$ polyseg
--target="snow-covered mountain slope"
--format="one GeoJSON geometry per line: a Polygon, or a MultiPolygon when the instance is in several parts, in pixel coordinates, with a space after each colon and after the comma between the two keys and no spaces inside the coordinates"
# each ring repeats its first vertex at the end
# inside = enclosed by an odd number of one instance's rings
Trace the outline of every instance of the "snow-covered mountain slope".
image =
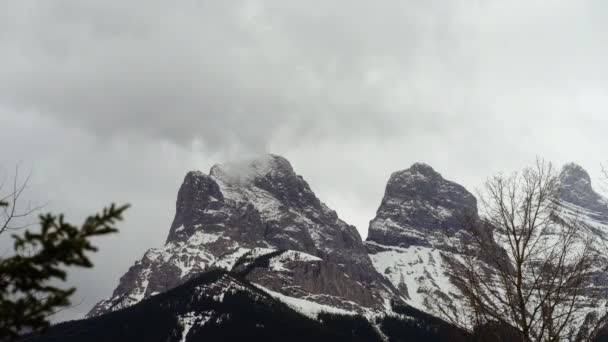
{"type": "MultiPolygon", "coordinates": [[[[464,217],[478,219],[476,198],[463,187],[445,179],[428,165],[415,163],[411,168],[394,173],[389,179],[384,197],[375,217],[370,223],[369,234],[366,243],[370,256],[377,270],[393,283],[408,304],[431,313],[431,309],[425,302],[430,292],[455,298],[456,289],[449,279],[447,266],[443,260],[442,255],[459,258],[456,248],[458,242],[466,241],[467,235],[461,228],[464,217]]],[[[562,215],[583,223],[581,233],[592,238],[602,248],[608,247],[608,201],[596,192],[592,187],[589,175],[583,168],[575,164],[566,164],[559,175],[562,215]]],[[[601,294],[605,297],[608,293],[608,274],[603,266],[608,260],[602,260],[597,266],[598,271],[591,287],[595,295],[601,294]]]]}
{"type": "Polygon", "coordinates": [[[370,310],[383,310],[396,292],[393,285],[376,272],[356,229],[338,218],[337,214],[318,199],[304,179],[296,174],[287,160],[274,154],[246,162],[212,166],[209,175],[196,171],[187,174],[178,194],[175,217],[164,247],[149,250],[140,261],[136,262],[121,279],[111,298],[98,303],[87,316],[91,317],[126,307],[181,284],[211,267],[216,267],[238,271],[244,260],[252,260],[258,256],[279,253],[281,259],[272,259],[272,267],[253,268],[247,275],[249,279],[272,291],[342,309],[363,312],[370,310]]]}
{"type": "MultiPolygon", "coordinates": [[[[437,341],[469,341],[470,336],[440,320],[409,307],[395,306],[395,313],[388,317],[377,317],[372,321],[351,312],[345,311],[310,300],[288,296],[243,279],[242,275],[214,268],[197,276],[183,284],[163,293],[143,300],[131,306],[99,316],[79,321],[65,322],[51,328],[39,336],[27,336],[25,340],[36,342],[56,341],[73,342],[79,341],[98,342],[129,342],[136,341],[159,342],[227,341],[261,341],[326,342],[437,341]]],[[[283,267],[282,263],[297,258],[295,252],[284,252],[265,259],[270,267],[283,267]]],[[[315,262],[315,258],[301,255],[306,261],[315,262]]]]}
{"type": "Polygon", "coordinates": [[[608,200],[593,189],[591,179],[586,170],[579,165],[572,163],[564,165],[559,177],[561,202],[562,206],[562,214],[566,217],[580,223],[581,227],[581,234],[590,237],[595,244],[596,248],[603,252],[595,267],[597,270],[589,290],[590,300],[594,307],[607,304],[608,288],[608,271],[606,268],[608,261],[607,253],[608,249],[608,200]]]}
{"type": "MultiPolygon", "coordinates": [[[[445,179],[428,165],[418,163],[406,170],[393,173],[388,181],[384,197],[375,218],[371,221],[367,240],[364,244],[355,228],[347,224],[317,198],[304,179],[296,174],[287,160],[273,154],[252,161],[213,166],[208,174],[196,171],[187,174],[178,193],[175,216],[164,247],[151,249],[122,277],[111,298],[98,303],[88,315],[94,322],[125,311],[135,323],[145,319],[138,303],[163,302],[167,294],[181,289],[180,299],[170,299],[169,303],[191,303],[191,293],[182,294],[185,287],[206,305],[163,306],[159,317],[169,324],[172,334],[164,340],[181,341],[195,340],[199,336],[228,336],[229,330],[244,326],[250,329],[252,322],[241,319],[234,325],[226,324],[232,318],[250,312],[232,307],[228,310],[209,309],[208,303],[224,303],[224,298],[239,294],[248,298],[246,303],[263,303],[262,307],[274,307],[277,302],[308,319],[317,320],[313,325],[322,331],[328,320],[328,313],[340,316],[350,324],[361,324],[364,333],[372,331],[370,339],[385,338],[395,332],[406,333],[428,331],[428,324],[443,327],[443,322],[433,321],[427,313],[434,313],[427,300],[438,296],[458,305],[458,292],[450,279],[444,256],[460,257],[458,245],[467,243],[470,237],[463,229],[464,220],[479,220],[476,198],[462,186],[445,179]],[[200,277],[207,280],[208,274],[221,274],[204,282],[193,290],[190,284],[200,277]],[[412,324],[403,328],[404,320],[412,324]]],[[[574,164],[567,164],[560,174],[562,214],[583,221],[581,233],[591,236],[598,244],[608,246],[608,201],[594,191],[587,171],[574,164]]],[[[597,264],[597,273],[583,306],[604,305],[608,293],[608,274],[604,267],[608,258],[597,264]]],[[[256,321],[254,326],[269,324],[256,321]]],[[[489,230],[488,239],[494,239],[489,230]]],[[[273,325],[277,332],[284,331],[273,325]]]]}
{"type": "MultiPolygon", "coordinates": [[[[292,308],[294,301],[299,301],[299,308],[315,318],[324,312],[325,307],[314,302],[288,297],[276,299],[277,294],[243,280],[234,274],[216,269],[202,274],[179,286],[162,294],[149,298],[127,308],[82,321],[66,323],[53,328],[50,332],[42,336],[39,340],[86,341],[160,341],[166,342],[211,341],[278,341],[284,338],[294,341],[305,341],[316,340],[327,341],[336,340],[340,341],[367,340],[352,334],[345,334],[333,329],[328,329],[319,322],[299,313],[292,308]]],[[[372,333],[375,341],[381,341],[380,337],[370,325],[365,330],[372,333]]]]}
{"type": "Polygon", "coordinates": [[[429,310],[424,301],[430,291],[450,296],[455,290],[449,279],[442,254],[457,255],[456,242],[463,237],[462,225],[465,215],[477,219],[477,203],[475,197],[460,185],[445,179],[428,165],[416,163],[409,169],[393,173],[388,181],[384,197],[375,217],[370,223],[369,233],[366,244],[375,267],[381,273],[397,287],[407,303],[421,310],[429,310]]]}
{"type": "Polygon", "coordinates": [[[587,233],[592,235],[597,241],[608,245],[608,200],[598,193],[593,189],[591,179],[587,171],[577,164],[569,163],[564,166],[559,176],[561,202],[563,207],[563,213],[569,217],[581,221],[587,229],[587,233]]]}
{"type": "Polygon", "coordinates": [[[608,223],[608,201],[594,190],[592,186],[591,178],[586,170],[582,167],[574,163],[568,163],[562,169],[559,176],[560,186],[560,196],[562,201],[571,206],[575,210],[579,210],[585,217],[590,219],[596,223],[608,223]]]}

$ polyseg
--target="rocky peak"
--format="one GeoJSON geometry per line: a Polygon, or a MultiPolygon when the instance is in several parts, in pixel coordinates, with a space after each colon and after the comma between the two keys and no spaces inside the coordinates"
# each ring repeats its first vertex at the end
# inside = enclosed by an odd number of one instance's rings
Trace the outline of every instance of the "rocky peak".
{"type": "Polygon", "coordinates": [[[321,203],[310,188],[307,182],[300,176],[295,173],[289,161],[283,157],[275,155],[269,154],[256,158],[241,162],[236,162],[216,165],[211,168],[210,172],[210,176],[222,184],[227,188],[238,189],[246,189],[257,188],[266,191],[282,203],[286,205],[298,208],[310,208],[321,209],[321,203]]]}
{"type": "Polygon", "coordinates": [[[608,213],[608,206],[604,198],[594,191],[592,186],[591,177],[585,169],[579,165],[574,163],[567,163],[562,169],[559,176],[560,190],[560,197],[563,201],[575,206],[606,216],[608,213]]]}
{"type": "Polygon", "coordinates": [[[452,285],[446,272],[449,266],[443,262],[443,255],[457,253],[455,243],[466,242],[468,234],[462,230],[465,218],[471,215],[477,220],[477,203],[475,197],[462,186],[454,182],[445,179],[429,165],[417,162],[408,169],[395,172],[390,176],[385,193],[375,218],[371,221],[366,245],[375,268],[380,272],[395,286],[410,305],[422,310],[428,310],[426,302],[428,293],[442,294],[448,297],[452,285]]]}
{"type": "Polygon", "coordinates": [[[586,170],[581,166],[577,164],[573,163],[568,163],[563,167],[559,177],[561,185],[567,187],[576,189],[580,191],[592,192],[593,190],[591,186],[591,180],[590,176],[586,170]]]}
{"type": "Polygon", "coordinates": [[[389,179],[386,189],[385,197],[391,197],[408,198],[418,196],[428,197],[432,195],[429,191],[432,192],[438,191],[442,189],[442,185],[447,183],[442,176],[429,165],[421,163],[415,163],[408,169],[400,171],[394,172],[389,179]],[[419,192],[422,188],[426,191],[419,192]]]}
{"type": "Polygon", "coordinates": [[[176,203],[176,214],[167,239],[167,242],[178,239],[176,230],[181,227],[192,226],[203,218],[205,210],[211,207],[216,207],[225,200],[219,186],[213,178],[199,171],[192,171],[187,173],[179,190],[176,203]]]}
{"type": "Polygon", "coordinates": [[[441,234],[448,230],[457,230],[466,214],[477,215],[477,205],[475,197],[462,186],[454,182],[445,179],[430,166],[422,163],[417,163],[408,169],[393,173],[388,181],[384,197],[375,217],[371,222],[367,241],[372,241],[380,244],[394,246],[427,245],[432,244],[433,239],[431,235],[437,233],[441,234]]]}
{"type": "Polygon", "coordinates": [[[247,160],[213,165],[210,171],[211,176],[226,183],[238,185],[246,185],[251,183],[260,178],[270,178],[276,180],[297,177],[289,161],[283,157],[271,154],[267,154],[259,157],[247,160]]]}
{"type": "Polygon", "coordinates": [[[270,270],[261,270],[251,273],[257,283],[277,291],[300,297],[318,297],[318,301],[327,304],[353,302],[364,307],[382,307],[385,301],[384,294],[394,290],[389,283],[376,272],[356,228],[339,219],[336,213],[320,201],[303,178],[295,173],[291,165],[285,158],[274,155],[266,155],[249,161],[214,165],[208,175],[197,171],[187,173],[178,193],[175,218],[170,230],[166,245],[159,249],[152,249],[124,275],[112,298],[99,303],[89,315],[95,315],[132,304],[178,285],[211,267],[230,269],[232,264],[242,256],[255,250],[292,251],[301,252],[319,259],[321,264],[313,267],[308,263],[290,262],[283,275],[283,267],[276,267],[270,270]]]}
{"type": "MultiPolygon", "coordinates": [[[[230,237],[240,243],[247,242],[251,247],[263,246],[262,240],[282,249],[294,249],[316,254],[325,250],[337,250],[343,242],[356,243],[360,238],[355,228],[346,224],[338,218],[337,214],[320,201],[303,178],[295,173],[290,163],[285,158],[275,155],[265,155],[251,160],[216,165],[211,168],[209,175],[197,171],[189,172],[186,176],[178,194],[175,219],[170,230],[168,241],[182,241],[203,230],[225,235],[230,231],[230,237]]],[[[361,242],[359,248],[364,249],[361,242]]]]}

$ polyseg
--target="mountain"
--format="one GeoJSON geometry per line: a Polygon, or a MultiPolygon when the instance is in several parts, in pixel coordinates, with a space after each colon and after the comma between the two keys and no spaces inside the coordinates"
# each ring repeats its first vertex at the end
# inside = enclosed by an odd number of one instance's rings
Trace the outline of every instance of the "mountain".
{"type": "MultiPolygon", "coordinates": [[[[479,220],[476,198],[461,185],[445,179],[430,166],[418,162],[408,169],[393,173],[388,181],[384,196],[375,217],[370,223],[368,238],[365,242],[375,268],[397,287],[407,304],[429,313],[434,312],[427,301],[434,296],[455,299],[458,292],[450,280],[448,267],[442,256],[458,257],[457,243],[466,243],[468,234],[462,228],[464,220],[479,220]]],[[[596,241],[601,248],[608,244],[608,201],[593,189],[590,176],[581,166],[571,163],[565,165],[559,174],[559,192],[562,215],[582,223],[580,233],[596,241]]],[[[599,260],[593,282],[589,287],[590,310],[598,305],[608,293],[608,274],[604,266],[608,261],[607,257],[599,260]]]]}
{"type": "MultiPolygon", "coordinates": [[[[468,341],[472,337],[433,316],[429,298],[437,296],[458,302],[457,290],[450,280],[445,256],[460,257],[458,245],[471,240],[463,225],[466,220],[480,220],[476,198],[461,185],[446,179],[429,165],[417,163],[405,170],[394,172],[389,178],[382,201],[370,225],[368,238],[363,242],[355,227],[346,223],[316,196],[308,184],[283,156],[268,155],[248,161],[214,165],[207,174],[197,171],[188,172],[177,194],[176,211],[164,247],[150,249],[121,278],[111,297],[98,303],[84,320],[60,324],[43,336],[31,337],[37,341],[134,341],[194,341],[202,339],[213,341],[247,340],[342,341],[468,341]]],[[[588,173],[577,164],[567,164],[558,175],[563,216],[582,220],[581,231],[602,244],[608,241],[608,201],[594,191],[588,173]]],[[[602,259],[597,267],[586,305],[603,305],[600,299],[608,295],[608,275],[603,266],[608,260],[602,259]]],[[[489,230],[488,242],[495,243],[489,230]]]]}
{"type": "Polygon", "coordinates": [[[215,269],[203,273],[169,291],[146,299],[129,307],[85,320],[66,322],[53,327],[42,335],[27,337],[27,341],[38,342],[62,341],[119,342],[145,341],[152,342],[235,341],[291,341],[296,342],[303,341],[332,342],[336,341],[371,342],[389,341],[393,342],[410,341],[467,341],[471,338],[465,333],[433,317],[406,306],[395,306],[395,314],[370,321],[365,317],[335,312],[330,308],[304,299],[286,299],[283,295],[269,291],[251,283],[238,274],[219,269],[215,269]],[[305,316],[300,311],[304,306],[308,310],[305,316]]]}
{"type": "Polygon", "coordinates": [[[188,172],[178,193],[175,216],[164,247],[149,250],[121,279],[111,298],[100,302],[89,312],[88,318],[127,307],[177,286],[212,267],[233,270],[245,260],[252,260],[262,255],[273,255],[271,268],[257,268],[247,274],[247,279],[268,289],[293,298],[302,298],[350,312],[369,313],[384,311],[398,291],[389,282],[376,272],[356,228],[343,222],[337,214],[318,199],[304,179],[295,173],[291,165],[285,158],[273,154],[252,160],[213,166],[208,175],[198,171],[188,172]]]}
{"type": "Polygon", "coordinates": [[[425,300],[430,291],[448,296],[455,290],[447,275],[447,269],[442,257],[444,253],[455,254],[457,240],[465,238],[467,234],[462,230],[463,219],[468,218],[477,219],[477,199],[461,185],[445,179],[429,165],[416,163],[408,169],[396,172],[391,175],[386,186],[385,194],[375,217],[370,223],[366,245],[375,268],[397,287],[407,303],[419,309],[428,311],[425,300]]]}
{"type": "MultiPolygon", "coordinates": [[[[591,178],[586,170],[582,167],[574,163],[569,163],[564,166],[561,171],[559,176],[560,196],[562,202],[566,204],[571,210],[580,212],[585,218],[590,220],[595,225],[605,226],[608,222],[608,201],[594,190],[592,186],[591,178]]],[[[605,232],[600,233],[604,236],[605,232]]]]}
{"type": "Polygon", "coordinates": [[[475,197],[459,184],[446,180],[430,166],[422,163],[416,163],[407,170],[399,171],[392,174],[387,184],[384,196],[375,218],[371,221],[367,240],[381,245],[407,248],[411,246],[439,247],[446,242],[445,235],[457,232],[464,216],[468,214],[477,216],[477,202],[475,197]]]}
{"type": "MultiPolygon", "coordinates": [[[[608,245],[608,200],[594,190],[589,173],[582,167],[574,163],[569,163],[564,166],[559,175],[559,194],[561,201],[563,215],[573,219],[581,223],[582,232],[580,233],[591,238],[600,250],[605,250],[608,245]]],[[[591,301],[594,307],[598,304],[598,299],[605,304],[605,299],[608,294],[608,271],[605,266],[608,262],[608,258],[603,252],[603,256],[598,260],[597,271],[590,287],[589,286],[591,301]]]]}

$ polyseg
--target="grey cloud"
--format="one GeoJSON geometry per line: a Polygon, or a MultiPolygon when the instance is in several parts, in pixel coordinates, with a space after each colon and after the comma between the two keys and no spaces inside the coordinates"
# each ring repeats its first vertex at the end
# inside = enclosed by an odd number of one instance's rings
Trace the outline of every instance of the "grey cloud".
{"type": "MultiPolygon", "coordinates": [[[[0,74],[5,81],[0,91],[0,98],[16,106],[44,112],[70,122],[76,122],[103,136],[127,133],[173,140],[185,145],[196,137],[215,150],[233,143],[263,151],[275,133],[287,127],[300,137],[344,136],[348,138],[402,133],[416,128],[401,124],[403,119],[418,116],[423,109],[410,104],[397,108],[389,104],[391,93],[399,92],[401,78],[412,78],[408,74],[436,52],[439,56],[447,52],[426,47],[426,41],[448,35],[447,13],[435,18],[428,5],[413,12],[401,2],[391,1],[380,7],[358,2],[346,9],[342,2],[320,2],[306,6],[276,2],[188,2],[169,7],[160,2],[132,2],[122,5],[106,5],[102,2],[61,1],[22,9],[27,25],[10,24],[1,43],[11,47],[11,53],[4,57],[0,74]]],[[[400,96],[408,98],[411,85],[408,81],[400,96]]],[[[418,118],[437,124],[440,118],[418,118]]]]}

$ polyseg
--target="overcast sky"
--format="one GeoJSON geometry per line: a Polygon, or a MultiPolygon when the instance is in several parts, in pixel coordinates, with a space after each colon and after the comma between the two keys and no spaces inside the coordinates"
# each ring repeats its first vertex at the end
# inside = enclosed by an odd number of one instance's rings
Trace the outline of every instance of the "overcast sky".
{"type": "Polygon", "coordinates": [[[537,155],[559,164],[575,160],[599,178],[600,164],[607,161],[604,147],[608,142],[608,3],[604,1],[469,0],[381,1],[328,0],[286,1],[206,1],[4,0],[0,2],[0,140],[3,152],[1,163],[7,175],[17,163],[34,172],[27,196],[76,220],[112,201],[132,203],[119,235],[100,239],[94,270],[72,272],[70,283],[79,286],[75,307],[60,314],[57,319],[78,318],[98,300],[111,294],[119,278],[147,248],[162,246],[174,213],[176,192],[187,170],[207,170],[215,163],[271,152],[287,157],[321,199],[366,237],[368,221],[374,216],[390,173],[420,160],[473,191],[493,172],[516,170],[532,162],[537,155]]]}

